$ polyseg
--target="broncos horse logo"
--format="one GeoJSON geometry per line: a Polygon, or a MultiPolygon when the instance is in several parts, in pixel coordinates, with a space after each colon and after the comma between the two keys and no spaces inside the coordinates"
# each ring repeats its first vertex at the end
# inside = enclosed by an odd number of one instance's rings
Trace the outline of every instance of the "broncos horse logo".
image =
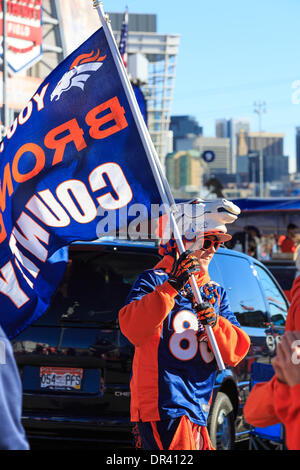
{"type": "Polygon", "coordinates": [[[95,55],[93,50],[90,54],[83,54],[77,57],[72,64],[69,71],[64,74],[61,79],[57,84],[50,97],[51,101],[55,100],[56,101],[60,99],[61,94],[67,91],[74,86],[78,87],[83,91],[85,83],[93,72],[97,71],[102,65],[102,63],[106,57],[106,55],[100,57],[99,51],[98,49],[95,55]]]}

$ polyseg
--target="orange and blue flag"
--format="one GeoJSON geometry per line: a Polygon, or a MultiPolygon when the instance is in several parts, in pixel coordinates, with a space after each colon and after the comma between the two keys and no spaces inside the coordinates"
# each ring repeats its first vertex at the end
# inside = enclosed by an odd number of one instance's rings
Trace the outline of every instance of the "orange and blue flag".
{"type": "Polygon", "coordinates": [[[143,203],[146,217],[150,211],[151,204],[161,204],[161,198],[129,102],[104,32],[102,27],[52,71],[13,123],[0,145],[0,324],[10,338],[16,335],[45,312],[64,272],[67,259],[64,247],[76,240],[93,240],[104,234],[107,215],[115,215],[117,231],[130,223],[137,214],[129,215],[129,209],[135,203],[143,203]],[[128,210],[124,218],[124,208],[128,210]]]}

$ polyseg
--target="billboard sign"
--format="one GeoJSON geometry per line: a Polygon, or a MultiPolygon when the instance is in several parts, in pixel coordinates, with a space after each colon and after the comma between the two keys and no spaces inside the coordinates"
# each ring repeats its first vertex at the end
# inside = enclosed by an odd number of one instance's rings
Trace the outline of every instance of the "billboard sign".
{"type": "MultiPolygon", "coordinates": [[[[42,54],[42,0],[7,0],[6,27],[7,55],[7,63],[11,71],[15,73],[30,67],[39,59],[42,54]]],[[[0,0],[0,35],[3,36],[3,0],[0,0]]],[[[3,53],[2,44],[1,46],[1,56],[3,53]]]]}
{"type": "Polygon", "coordinates": [[[63,40],[65,51],[65,56],[70,54],[85,41],[87,40],[90,35],[98,30],[101,25],[99,19],[96,9],[87,8],[87,0],[74,0],[70,1],[62,0],[57,0],[57,9],[59,10],[62,24],[63,40]]]}

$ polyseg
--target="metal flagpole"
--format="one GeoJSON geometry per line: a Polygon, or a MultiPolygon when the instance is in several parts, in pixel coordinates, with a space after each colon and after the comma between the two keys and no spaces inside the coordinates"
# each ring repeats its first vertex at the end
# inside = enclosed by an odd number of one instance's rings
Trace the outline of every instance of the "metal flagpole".
{"type": "MultiPolygon", "coordinates": [[[[6,129],[7,123],[7,71],[7,54],[6,31],[6,22],[7,4],[7,0],[3,0],[3,9],[2,13],[3,23],[3,32],[2,47],[3,51],[2,60],[2,86],[3,84],[2,91],[3,95],[2,116],[2,122],[4,133],[6,129]]],[[[0,139],[2,141],[2,135],[0,139]]]]}
{"type": "Polygon", "coordinates": [[[103,3],[101,0],[93,0],[93,6],[97,9],[101,23],[104,29],[105,34],[111,50],[114,54],[113,55],[122,83],[123,83],[125,92],[135,119],[136,124],[143,141],[151,167],[154,159],[168,198],[167,205],[171,205],[172,208],[176,210],[176,205],[167,181],[163,173],[159,159],[146,125],[139,108],[127,73],[126,72],[121,56],[110,25],[108,21],[108,15],[105,15],[102,7],[103,3]],[[148,154],[148,152],[151,148],[150,159],[148,154]],[[146,147],[145,142],[147,142],[146,147]]]}
{"type": "MultiPolygon", "coordinates": [[[[152,141],[134,94],[130,81],[127,74],[120,54],[110,25],[108,21],[108,16],[104,13],[101,0],[93,0],[93,6],[97,9],[100,20],[114,60],[127,98],[140,136],[159,191],[163,202],[167,206],[171,208],[170,214],[171,226],[174,232],[174,236],[180,253],[184,253],[185,249],[179,229],[175,219],[176,204],[167,180],[162,170],[160,162],[152,141]]],[[[212,328],[207,324],[205,327],[219,370],[224,370],[225,366],[216,341],[212,328]]],[[[193,275],[190,283],[197,303],[202,303],[201,293],[193,275]]]]}

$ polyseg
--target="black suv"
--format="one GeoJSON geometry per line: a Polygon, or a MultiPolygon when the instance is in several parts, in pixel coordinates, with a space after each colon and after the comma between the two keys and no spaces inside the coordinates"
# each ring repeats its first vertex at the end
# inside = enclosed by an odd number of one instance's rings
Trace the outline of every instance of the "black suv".
{"type": "MultiPolygon", "coordinates": [[[[132,439],[129,417],[130,395],[129,383],[133,353],[133,347],[121,333],[118,324],[118,310],[122,307],[134,281],[139,273],[153,266],[160,260],[154,243],[98,241],[90,243],[75,243],[70,248],[70,260],[65,277],[47,312],[13,341],[15,355],[21,374],[24,392],[23,401],[23,422],[29,438],[74,439],[102,442],[106,446],[131,447],[132,439]]],[[[267,268],[258,261],[238,252],[220,248],[210,264],[211,278],[221,284],[227,289],[232,309],[241,325],[251,338],[252,342],[248,356],[234,369],[229,368],[217,375],[209,421],[209,425],[212,441],[218,449],[232,449],[235,442],[247,437],[249,431],[243,419],[242,409],[249,390],[250,363],[257,360],[268,363],[275,350],[276,338],[282,333],[288,308],[288,303],[279,285],[267,268]]]]}

